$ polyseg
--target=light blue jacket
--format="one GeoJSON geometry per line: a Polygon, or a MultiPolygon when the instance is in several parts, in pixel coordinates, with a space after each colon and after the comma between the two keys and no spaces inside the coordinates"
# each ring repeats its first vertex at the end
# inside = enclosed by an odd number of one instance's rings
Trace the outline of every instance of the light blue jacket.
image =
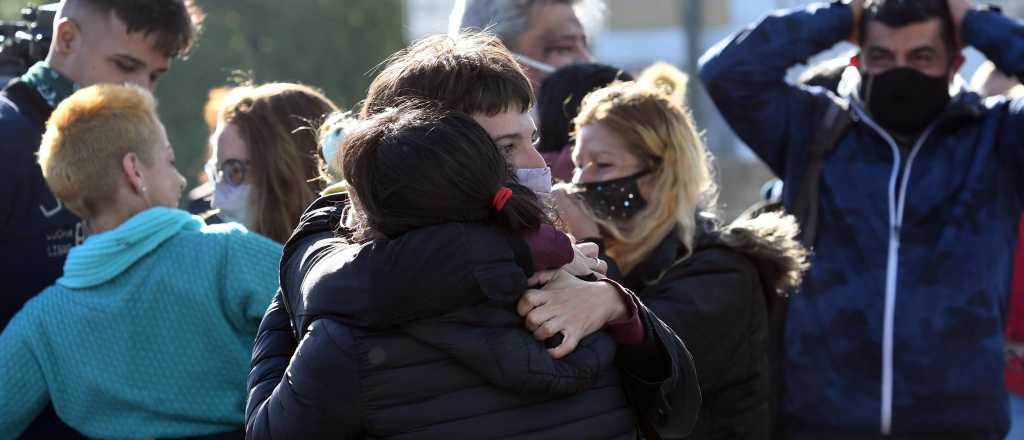
{"type": "Polygon", "coordinates": [[[0,335],[0,439],[15,438],[51,400],[60,419],[89,437],[106,438],[186,437],[241,430],[250,357],[258,325],[278,286],[278,268],[282,246],[233,224],[210,226],[181,210],[155,208],[139,213],[114,230],[95,235],[71,251],[65,264],[63,277],[27,303],[0,335]]]}

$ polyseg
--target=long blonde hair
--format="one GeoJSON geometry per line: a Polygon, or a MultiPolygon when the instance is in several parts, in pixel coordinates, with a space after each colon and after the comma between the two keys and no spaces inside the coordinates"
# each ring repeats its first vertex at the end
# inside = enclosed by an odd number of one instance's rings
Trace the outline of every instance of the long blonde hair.
{"type": "Polygon", "coordinates": [[[716,191],[710,158],[689,112],[683,106],[687,77],[677,69],[662,62],[647,69],[636,82],[618,82],[593,92],[585,97],[575,123],[577,130],[587,125],[599,123],[618,133],[637,157],[650,159],[653,172],[645,178],[651,180],[653,191],[645,209],[628,221],[608,221],[591,214],[609,241],[608,253],[626,274],[647,257],[666,235],[676,228],[688,254],[692,251],[697,229],[696,216],[698,210],[714,208],[716,191]]]}

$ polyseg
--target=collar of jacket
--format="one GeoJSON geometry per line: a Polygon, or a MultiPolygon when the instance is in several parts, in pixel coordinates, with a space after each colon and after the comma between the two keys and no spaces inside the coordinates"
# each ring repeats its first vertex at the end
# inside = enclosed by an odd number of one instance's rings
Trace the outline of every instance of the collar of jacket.
{"type": "MultiPolygon", "coordinates": [[[[666,271],[681,261],[681,257],[686,251],[685,245],[680,238],[680,231],[677,227],[664,237],[647,258],[635,267],[624,279],[624,284],[631,289],[638,292],[646,287],[656,284],[666,271]]],[[[697,233],[695,239],[695,252],[702,248],[715,243],[715,220],[708,215],[697,213],[697,233]]]]}
{"type": "Polygon", "coordinates": [[[767,295],[786,295],[798,287],[807,268],[807,250],[795,239],[798,228],[793,217],[774,213],[762,213],[756,216],[742,215],[728,225],[722,226],[712,217],[707,215],[698,215],[697,222],[698,228],[694,250],[687,259],[682,259],[685,248],[678,236],[678,229],[672,231],[654,250],[648,258],[634,269],[625,280],[625,285],[637,292],[657,283],[668,270],[699,253],[712,248],[723,248],[747,257],[755,265],[767,295]]]}
{"type": "Polygon", "coordinates": [[[298,225],[284,245],[284,253],[282,261],[287,261],[296,251],[300,242],[310,236],[328,232],[334,233],[343,239],[348,236],[347,231],[341,228],[342,223],[349,201],[348,193],[343,192],[324,195],[314,200],[301,216],[298,225]]]}
{"type": "Polygon", "coordinates": [[[50,66],[44,61],[40,61],[30,67],[26,73],[21,76],[21,80],[35,89],[39,94],[50,106],[54,108],[62,101],[79,89],[78,85],[68,78],[50,66]]]}
{"type": "Polygon", "coordinates": [[[169,208],[157,207],[140,212],[112,230],[97,234],[87,239],[82,245],[71,249],[65,262],[63,275],[56,283],[69,288],[87,288],[102,284],[118,276],[142,258],[152,252],[167,240],[185,230],[198,230],[205,226],[202,220],[184,211],[169,208]]]}

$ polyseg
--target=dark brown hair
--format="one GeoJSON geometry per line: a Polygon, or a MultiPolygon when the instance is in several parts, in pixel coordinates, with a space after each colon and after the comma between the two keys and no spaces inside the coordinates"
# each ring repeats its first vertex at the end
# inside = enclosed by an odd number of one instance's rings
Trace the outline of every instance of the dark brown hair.
{"type": "Polygon", "coordinates": [[[538,94],[539,138],[537,149],[542,152],[560,152],[570,141],[570,135],[573,130],[572,121],[578,114],[583,99],[588,93],[617,81],[630,81],[634,79],[631,74],[613,66],[595,63],[577,63],[561,68],[543,80],[538,94]]]}
{"type": "Polygon", "coordinates": [[[72,0],[79,2],[93,11],[103,14],[113,11],[118,18],[125,23],[128,33],[142,32],[146,36],[156,33],[155,45],[157,49],[170,58],[186,56],[194,45],[198,37],[205,14],[192,0],[72,0]]]}
{"type": "Polygon", "coordinates": [[[525,74],[512,55],[496,37],[481,33],[468,33],[455,37],[440,35],[428,37],[393,55],[371,84],[361,114],[363,118],[400,104],[404,99],[413,98],[436,101],[443,107],[471,115],[481,113],[491,116],[508,110],[527,111],[533,104],[533,91],[525,74]]]}
{"type": "Polygon", "coordinates": [[[469,116],[460,112],[440,109],[436,103],[410,102],[398,108],[388,109],[357,123],[346,136],[341,148],[341,162],[357,211],[356,239],[364,240],[383,237],[392,238],[421,227],[447,223],[490,223],[512,232],[535,229],[543,223],[550,223],[537,196],[529,189],[516,183],[504,157],[485,130],[469,116]],[[504,186],[513,192],[503,209],[497,210],[493,204],[496,195],[504,186]]]}
{"type": "Polygon", "coordinates": [[[249,226],[256,232],[282,243],[290,236],[303,211],[318,194],[320,187],[319,177],[321,165],[316,128],[330,114],[339,109],[319,91],[307,86],[288,83],[271,83],[256,87],[244,86],[235,89],[227,96],[219,118],[223,123],[234,124],[249,150],[250,166],[247,179],[252,185],[250,206],[254,215],[249,226]]]}
{"type": "Polygon", "coordinates": [[[951,54],[956,52],[955,30],[947,0],[867,0],[864,6],[864,17],[860,22],[859,33],[860,42],[862,46],[866,37],[867,22],[872,21],[878,21],[889,27],[897,28],[937,18],[941,20],[941,37],[951,54]]]}

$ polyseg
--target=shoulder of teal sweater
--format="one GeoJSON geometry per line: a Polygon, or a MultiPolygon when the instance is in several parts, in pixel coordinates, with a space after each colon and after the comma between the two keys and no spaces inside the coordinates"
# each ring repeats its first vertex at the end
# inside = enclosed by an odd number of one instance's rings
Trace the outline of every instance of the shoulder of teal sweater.
{"type": "Polygon", "coordinates": [[[49,316],[60,316],[60,310],[55,310],[68,303],[62,299],[68,293],[66,289],[58,284],[54,284],[43,290],[28,300],[18,312],[11,322],[17,321],[24,325],[36,326],[39,319],[43,319],[49,316]]]}
{"type": "Polygon", "coordinates": [[[185,233],[202,240],[208,240],[212,239],[217,242],[227,246],[238,247],[255,247],[273,253],[281,254],[283,251],[283,245],[257,233],[249,231],[242,225],[235,223],[226,223],[224,224],[207,225],[196,231],[189,231],[185,233]]]}
{"type": "Polygon", "coordinates": [[[209,225],[206,225],[201,228],[199,232],[203,234],[225,235],[238,234],[249,234],[250,232],[244,225],[233,223],[225,223],[209,225]]]}

